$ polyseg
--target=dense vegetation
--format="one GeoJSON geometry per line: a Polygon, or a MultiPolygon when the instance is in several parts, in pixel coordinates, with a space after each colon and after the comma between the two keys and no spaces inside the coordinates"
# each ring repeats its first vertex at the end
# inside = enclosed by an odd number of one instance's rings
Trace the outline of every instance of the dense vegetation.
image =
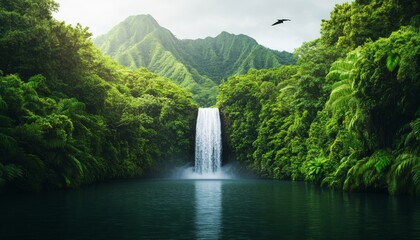
{"type": "Polygon", "coordinates": [[[150,16],[132,17],[125,21],[147,21],[146,28],[129,29],[137,24],[114,29],[118,40],[97,39],[97,43],[128,67],[123,67],[100,53],[91,42],[89,32],[79,25],[73,27],[53,19],[51,14],[58,8],[53,0],[0,1],[0,190],[9,189],[37,190],[78,186],[82,184],[110,178],[143,176],[184,160],[191,154],[194,124],[197,108],[191,93],[165,78],[138,67],[146,66],[163,75],[172,77],[180,84],[193,92],[195,100],[202,105],[212,105],[218,83],[230,75],[236,75],[221,83],[219,89],[218,104],[224,114],[229,145],[237,160],[264,177],[280,179],[306,180],[345,190],[387,191],[393,194],[404,193],[416,195],[420,194],[420,100],[419,96],[420,32],[419,4],[415,1],[401,0],[357,1],[336,6],[329,20],[323,21],[320,38],[305,44],[296,51],[297,65],[281,66],[294,62],[290,55],[265,49],[248,37],[223,33],[216,37],[197,40],[178,40],[168,31],[160,27],[150,16]],[[128,33],[135,37],[119,43],[128,33]],[[249,69],[275,67],[261,70],[249,69]]]}
{"type": "Polygon", "coordinates": [[[58,8],[53,0],[15,0],[0,2],[0,180],[0,189],[15,189],[36,190],[65,187],[75,187],[81,184],[109,178],[142,176],[150,173],[164,165],[175,163],[191,153],[192,126],[195,120],[197,106],[192,101],[191,94],[170,81],[144,69],[129,70],[104,57],[92,44],[88,31],[80,26],[72,27],[53,19],[51,13],[58,8]]]}
{"type": "Polygon", "coordinates": [[[230,145],[237,158],[262,176],[279,179],[307,180],[345,190],[370,191],[387,191],[392,194],[403,193],[418,195],[420,190],[420,35],[419,5],[416,1],[402,0],[384,0],[366,1],[357,1],[336,6],[329,20],[322,22],[321,38],[304,44],[294,53],[299,57],[297,66],[286,66],[270,70],[251,70],[246,75],[233,77],[222,83],[219,88],[218,104],[225,116],[230,145]]]}
{"type": "Polygon", "coordinates": [[[294,64],[295,61],[292,54],[287,52],[280,52],[268,49],[260,45],[253,39],[244,35],[235,35],[223,32],[214,38],[210,37],[194,40],[179,40],[168,30],[162,27],[149,15],[139,15],[130,17],[113,28],[109,33],[94,39],[95,44],[105,53],[116,59],[119,63],[132,69],[140,67],[145,67],[151,71],[174,80],[180,85],[190,90],[193,94],[193,99],[202,106],[212,106],[216,103],[217,87],[222,79],[226,79],[230,76],[245,73],[251,68],[260,69],[278,67],[285,64],[294,64]]]}

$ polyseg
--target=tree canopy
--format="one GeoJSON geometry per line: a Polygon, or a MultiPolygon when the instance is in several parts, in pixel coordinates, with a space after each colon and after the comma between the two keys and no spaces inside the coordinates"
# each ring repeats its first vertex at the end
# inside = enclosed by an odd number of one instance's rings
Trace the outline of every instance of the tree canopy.
{"type": "Polygon", "coordinates": [[[392,194],[401,193],[418,195],[420,191],[420,137],[419,133],[420,109],[420,84],[418,72],[420,61],[419,6],[415,1],[402,1],[384,0],[380,1],[358,1],[336,5],[329,20],[324,20],[321,26],[321,37],[305,44],[295,51],[298,61],[298,66],[267,70],[253,70],[242,76],[230,78],[219,87],[218,105],[226,119],[230,147],[238,160],[242,162],[250,169],[265,177],[280,179],[305,180],[347,190],[368,191],[387,191],[392,194]]]}
{"type": "MultiPolygon", "coordinates": [[[[358,0],[337,5],[331,13],[331,19],[322,21],[320,38],[303,44],[295,53],[297,65],[258,70],[252,68],[246,75],[235,75],[223,81],[218,88],[217,104],[220,108],[224,119],[229,148],[240,163],[264,177],[279,179],[305,180],[336,188],[353,191],[384,191],[393,194],[420,194],[420,89],[419,72],[420,56],[420,30],[419,3],[408,0],[358,0]]],[[[0,190],[36,190],[73,187],[105,179],[146,176],[192,158],[195,119],[197,111],[191,92],[177,85],[171,80],[150,72],[144,68],[129,69],[104,56],[93,44],[88,29],[79,25],[71,26],[53,19],[52,14],[59,6],[52,0],[16,0],[0,2],[0,107],[0,190]]]]}
{"type": "Polygon", "coordinates": [[[155,173],[166,166],[184,161],[191,155],[193,138],[192,126],[195,120],[197,106],[193,103],[191,93],[171,82],[170,80],[149,72],[145,69],[130,70],[105,57],[92,44],[88,30],[79,25],[73,27],[52,19],[52,11],[57,10],[57,4],[50,0],[0,1],[0,117],[0,189],[13,189],[36,190],[67,187],[76,187],[82,184],[110,178],[132,177],[155,173]]]}

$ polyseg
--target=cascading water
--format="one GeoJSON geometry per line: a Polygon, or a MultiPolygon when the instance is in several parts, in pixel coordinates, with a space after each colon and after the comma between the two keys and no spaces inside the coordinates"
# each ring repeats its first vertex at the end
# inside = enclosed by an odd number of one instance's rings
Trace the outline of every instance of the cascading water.
{"type": "Polygon", "coordinates": [[[232,167],[226,167],[228,166],[221,167],[222,145],[222,139],[219,109],[215,108],[199,108],[196,127],[195,158],[195,164],[193,167],[187,166],[176,168],[173,173],[175,178],[188,179],[231,179],[235,177],[232,167]]]}
{"type": "Polygon", "coordinates": [[[209,174],[216,173],[220,170],[221,166],[221,157],[222,147],[221,128],[220,117],[218,108],[199,108],[196,127],[195,161],[194,172],[198,174],[209,174]]]}

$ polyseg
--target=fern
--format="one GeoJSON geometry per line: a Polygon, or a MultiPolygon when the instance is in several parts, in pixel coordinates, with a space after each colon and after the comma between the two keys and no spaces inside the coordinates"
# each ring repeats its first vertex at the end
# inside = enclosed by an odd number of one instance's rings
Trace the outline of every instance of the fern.
{"type": "Polygon", "coordinates": [[[0,152],[8,151],[12,151],[17,148],[17,141],[12,137],[6,134],[0,132],[0,152]]]}
{"type": "Polygon", "coordinates": [[[355,165],[354,165],[348,170],[346,178],[343,185],[343,189],[346,190],[353,190],[358,189],[361,187],[360,174],[360,168],[369,160],[367,159],[364,159],[357,161],[355,165]]]}
{"type": "Polygon", "coordinates": [[[358,59],[359,54],[357,49],[347,55],[346,59],[337,61],[333,63],[328,74],[325,78],[336,81],[332,86],[332,90],[329,99],[325,105],[335,113],[343,113],[348,111],[357,112],[360,104],[355,95],[356,91],[354,87],[354,82],[357,75],[358,70],[356,66],[358,59]]]}
{"type": "Polygon", "coordinates": [[[1,96],[0,97],[0,110],[6,110],[8,107],[7,103],[3,100],[1,96]]]}
{"type": "Polygon", "coordinates": [[[386,186],[386,181],[384,173],[391,163],[392,159],[387,151],[377,151],[372,156],[359,161],[348,171],[346,180],[344,184],[344,189],[349,190],[372,188],[380,190],[384,189],[386,186]]]}
{"type": "Polygon", "coordinates": [[[336,69],[332,70],[334,69],[330,69],[329,73],[326,76],[327,79],[340,79],[341,71],[336,69]]]}
{"type": "Polygon", "coordinates": [[[307,166],[307,171],[306,175],[311,179],[318,179],[321,172],[324,164],[327,160],[326,158],[322,157],[317,157],[319,158],[312,159],[307,163],[308,167],[307,166]]]}
{"type": "Polygon", "coordinates": [[[410,123],[410,125],[412,128],[413,135],[414,135],[417,140],[420,140],[420,118],[417,118],[417,119],[410,123]]]}
{"type": "Polygon", "coordinates": [[[412,153],[402,153],[396,158],[396,162],[392,165],[388,179],[388,188],[389,192],[393,194],[401,192],[408,192],[414,194],[420,194],[420,156],[412,153]]]}
{"type": "Polygon", "coordinates": [[[63,176],[65,181],[66,186],[69,187],[71,186],[72,182],[67,176],[63,176]]]}
{"type": "Polygon", "coordinates": [[[412,171],[414,173],[412,178],[413,180],[414,185],[418,187],[419,185],[420,187],[420,168],[419,159],[413,168],[412,171]]]}
{"type": "MultiPolygon", "coordinates": [[[[344,181],[346,180],[347,172],[348,174],[350,168],[358,161],[354,159],[354,153],[347,156],[343,157],[340,162],[340,165],[336,168],[335,172],[334,172],[325,178],[323,180],[321,184],[323,185],[327,183],[329,187],[336,188],[344,188],[344,181]]],[[[346,184],[346,188],[349,187],[349,181],[347,181],[346,184]]]]}
{"type": "Polygon", "coordinates": [[[384,154],[382,155],[378,155],[380,156],[376,157],[376,162],[374,166],[375,166],[377,172],[380,173],[389,166],[390,166],[391,162],[391,158],[388,156],[384,154]]]}
{"type": "Polygon", "coordinates": [[[74,156],[70,156],[71,161],[72,160],[77,171],[77,174],[83,177],[84,173],[84,169],[83,171],[84,168],[80,161],[76,158],[74,156]]]}
{"type": "Polygon", "coordinates": [[[21,166],[13,164],[3,165],[1,162],[0,164],[0,178],[4,179],[6,181],[11,181],[15,179],[22,178],[24,174],[23,175],[23,170],[21,166]]]}
{"type": "Polygon", "coordinates": [[[415,165],[419,163],[420,159],[420,157],[409,154],[403,154],[398,157],[400,161],[396,166],[394,171],[396,175],[396,176],[401,177],[406,174],[408,174],[415,165]]]}
{"type": "Polygon", "coordinates": [[[350,130],[356,129],[356,127],[357,125],[362,123],[365,119],[365,115],[366,116],[361,109],[362,108],[357,108],[355,112],[351,118],[348,124],[347,125],[347,129],[350,130]]]}

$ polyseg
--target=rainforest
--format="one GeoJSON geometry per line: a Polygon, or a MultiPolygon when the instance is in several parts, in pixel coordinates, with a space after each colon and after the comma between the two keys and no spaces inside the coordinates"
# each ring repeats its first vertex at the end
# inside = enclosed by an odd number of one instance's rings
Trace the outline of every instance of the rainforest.
{"type": "Polygon", "coordinates": [[[141,68],[134,71],[128,69],[103,56],[90,40],[90,33],[80,25],[73,27],[53,19],[51,13],[59,7],[51,0],[36,1],[20,0],[18,1],[1,1],[0,8],[1,25],[0,30],[0,97],[0,185],[1,189],[38,191],[46,189],[70,188],[107,179],[136,177],[151,174],[161,165],[179,164],[181,160],[190,155],[192,132],[197,106],[192,100],[191,94],[171,81],[141,68]]]}
{"type": "MultiPolygon", "coordinates": [[[[141,17],[157,30],[144,43],[149,51],[141,51],[142,48],[116,47],[118,43],[127,44],[120,39],[115,40],[118,28],[107,41],[104,37],[95,39],[96,47],[87,28],[80,25],[72,26],[54,19],[52,13],[58,10],[58,4],[51,0],[0,1],[0,190],[4,192],[15,191],[40,191],[53,189],[72,188],[104,180],[153,176],[172,168],[190,162],[194,155],[195,124],[199,106],[216,106],[221,110],[229,162],[236,162],[239,169],[253,172],[262,178],[277,179],[302,180],[346,191],[361,191],[416,195],[420,194],[420,65],[420,25],[419,4],[415,1],[405,0],[357,1],[336,5],[328,20],[322,20],[320,38],[305,43],[292,54],[274,51],[258,46],[251,38],[223,33],[218,37],[195,42],[178,40],[148,17],[141,17]],[[229,41],[230,51],[215,56],[215,43],[229,41]],[[163,45],[155,39],[164,35],[163,45]],[[142,55],[137,60],[133,56],[144,53],[154,56],[142,55]],[[241,56],[241,51],[249,51],[241,56]]],[[[145,36],[151,32],[141,32],[145,36]]]]}
{"type": "Polygon", "coordinates": [[[218,104],[226,117],[230,146],[237,159],[266,178],[303,180],[347,191],[376,191],[396,194],[400,193],[418,195],[420,188],[420,117],[420,80],[419,76],[420,46],[418,4],[411,1],[356,1],[350,4],[337,5],[331,14],[331,20],[321,22],[321,38],[306,43],[294,53],[298,58],[297,64],[269,70],[251,70],[245,75],[232,77],[219,86],[218,104]]]}

